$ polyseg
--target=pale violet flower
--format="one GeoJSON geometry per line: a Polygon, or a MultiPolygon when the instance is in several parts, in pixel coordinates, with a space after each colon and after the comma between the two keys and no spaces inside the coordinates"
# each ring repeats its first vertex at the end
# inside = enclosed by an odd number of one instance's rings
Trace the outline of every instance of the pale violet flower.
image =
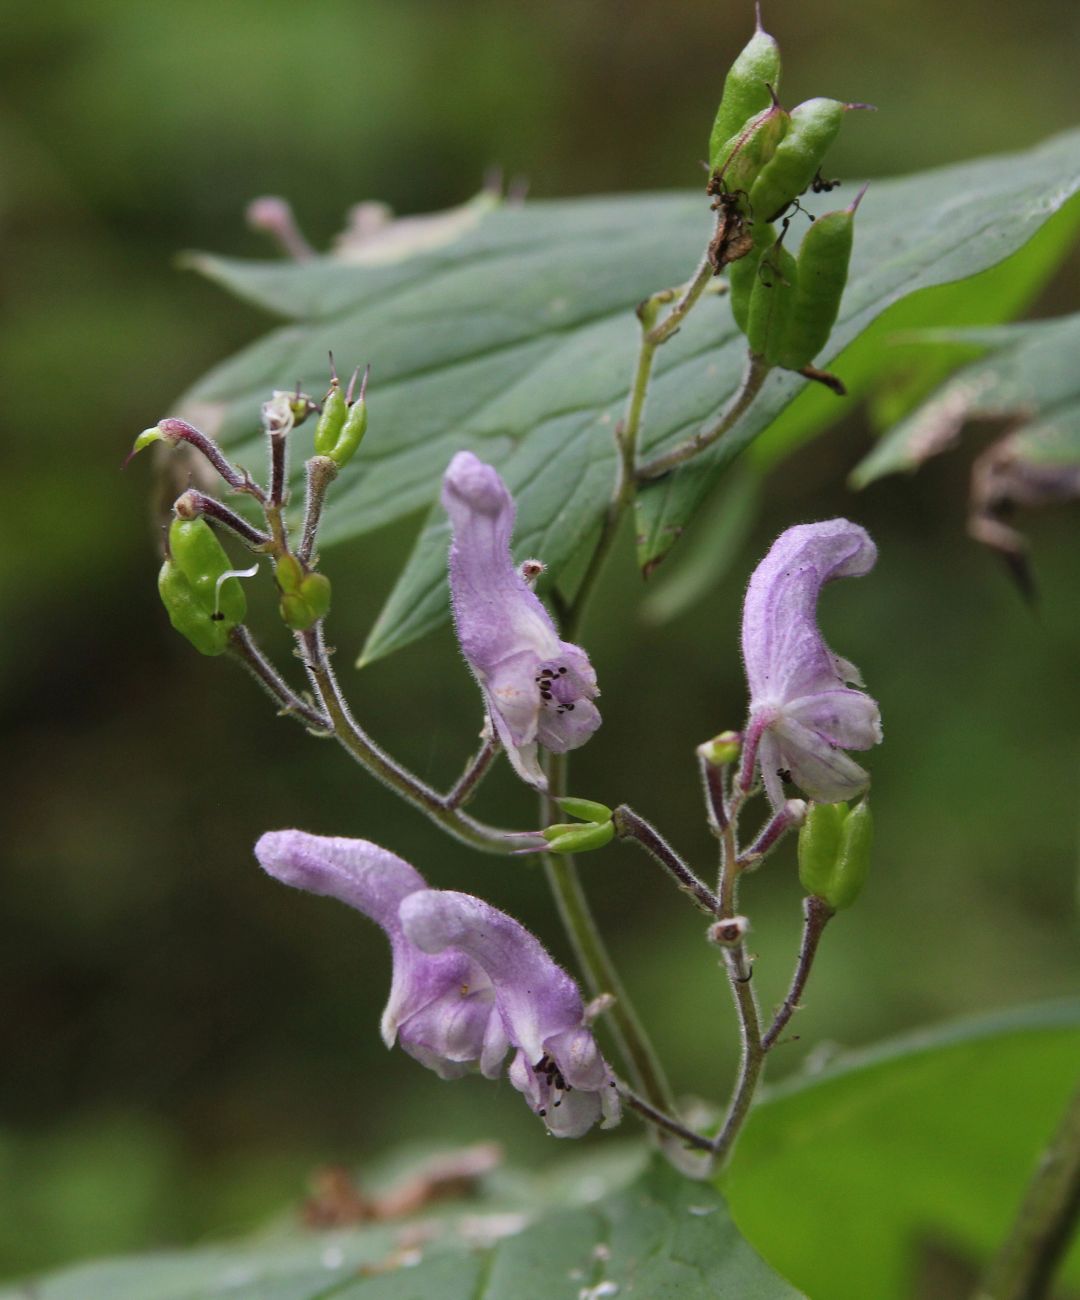
{"type": "Polygon", "coordinates": [[[785,805],[784,780],[791,779],[808,797],[821,802],[836,802],[852,798],[867,786],[869,775],[843,751],[867,749],[883,739],[877,702],[855,686],[863,685],[857,668],[828,649],[817,623],[817,602],[822,586],[835,578],[866,575],[876,562],[876,547],[864,529],[844,519],[792,527],[780,535],[752,575],[745,598],[742,631],[742,649],[750,691],[750,710],[744,745],[743,787],[752,783],[755,753],[768,797],[776,810],[785,805]]]}
{"type": "Polygon", "coordinates": [[[320,837],[291,829],[264,834],[254,848],[262,868],[284,883],[345,902],[378,923],[390,940],[393,968],[390,996],[381,1021],[382,1036],[389,1047],[396,1041],[412,1056],[444,1078],[457,1078],[476,1066],[487,1078],[499,1077],[507,1050],[517,1049],[508,1073],[511,1081],[556,1137],[578,1137],[600,1119],[606,1128],[619,1120],[619,1102],[612,1077],[587,1024],[578,987],[525,928],[502,912],[467,894],[429,889],[417,870],[390,852],[364,840],[320,837]]]}
{"type": "Polygon", "coordinates": [[[598,694],[595,674],[583,649],[561,640],[549,614],[511,558],[510,543],[515,513],[514,501],[497,471],[465,450],[454,456],[444,476],[442,499],[454,533],[449,555],[449,577],[454,621],[462,651],[481,688],[493,726],[519,776],[541,790],[548,786],[538,761],[537,746],[562,753],[582,745],[601,723],[594,699],[598,694]]]}

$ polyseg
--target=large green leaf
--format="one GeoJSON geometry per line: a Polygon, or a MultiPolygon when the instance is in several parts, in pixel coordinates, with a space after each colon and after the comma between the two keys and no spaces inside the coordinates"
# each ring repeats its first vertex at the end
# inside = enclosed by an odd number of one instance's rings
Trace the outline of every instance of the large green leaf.
{"type": "MultiPolygon", "coordinates": [[[[755,1110],[730,1169],[726,1189],[737,1223],[763,1254],[812,1296],[838,1300],[909,1300],[925,1248],[947,1246],[977,1269],[1003,1237],[1040,1152],[1052,1134],[1080,1073],[1080,1001],[1069,1001],[966,1022],[840,1057],[817,1075],[800,1076],[772,1091],[755,1110]]],[[[1074,1251],[1067,1276],[1080,1280],[1080,1251],[1074,1251]]]]}
{"type": "Polygon", "coordinates": [[[603,1162],[571,1161],[573,1172],[529,1196],[492,1193],[477,1201],[406,1220],[326,1233],[276,1236],[260,1242],[91,1263],[57,1273],[0,1296],[2,1300],[129,1300],[369,1300],[581,1300],[581,1296],[639,1296],[644,1300],[710,1300],[721,1295],[746,1300],[797,1300],[799,1293],[766,1266],[737,1234],[720,1194],[706,1184],[689,1182],[656,1158],[627,1183],[599,1195],[610,1173],[603,1162]],[[538,1213],[532,1204],[543,1194],[550,1205],[538,1213]]]}
{"type": "MultiPolygon", "coordinates": [[[[210,373],[186,396],[184,412],[216,429],[243,463],[261,459],[255,429],[258,406],[269,389],[299,382],[317,392],[326,379],[326,353],[373,363],[372,426],[363,453],[334,486],[323,542],[362,534],[436,501],[440,475],[454,450],[467,446],[499,466],[520,503],[516,550],[543,558],[556,579],[596,527],[615,474],[611,435],[625,398],[639,333],[631,308],[650,291],[685,279],[708,237],[711,216],[701,195],[648,195],[531,204],[479,214],[465,233],[389,265],[354,265],[324,257],[305,264],[244,263],[201,256],[196,264],[231,290],[288,318],[290,322],[210,373]]],[[[873,185],[860,211],[852,277],[825,363],[893,304],[915,290],[972,276],[1014,254],[1080,186],[1080,132],[1072,132],[1022,155],[992,158],[873,185]]],[[[659,355],[643,440],[645,455],[669,448],[718,414],[741,373],[745,348],[724,301],[706,300],[659,355]]],[[[775,419],[806,382],[779,371],[770,377],[759,400],[725,439],[698,460],[641,492],[638,511],[639,555],[645,568],[663,559],[725,466],[775,419]]],[[[364,652],[369,661],[398,647],[446,618],[443,522],[436,508],[364,652]]]]}
{"type": "Polygon", "coordinates": [[[918,468],[926,459],[952,447],[965,423],[974,420],[1007,421],[1020,429],[1013,441],[1029,461],[1046,465],[1080,466],[1080,370],[1075,363],[1080,351],[1080,313],[1071,316],[989,330],[964,330],[926,336],[927,346],[936,346],[941,342],[965,345],[988,351],[989,355],[963,368],[922,406],[885,436],[852,473],[853,486],[862,487],[888,474],[918,468]]]}

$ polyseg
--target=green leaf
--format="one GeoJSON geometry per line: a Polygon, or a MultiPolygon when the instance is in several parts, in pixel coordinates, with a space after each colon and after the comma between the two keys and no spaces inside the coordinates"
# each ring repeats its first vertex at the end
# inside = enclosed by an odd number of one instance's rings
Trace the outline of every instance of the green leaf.
{"type": "Polygon", "coordinates": [[[1080,314],[989,330],[966,330],[924,333],[920,339],[928,348],[951,342],[989,352],[987,356],[961,369],[924,404],[887,434],[851,474],[852,485],[861,488],[888,474],[914,470],[927,459],[952,447],[965,424],[974,420],[1009,421],[1023,429],[1013,439],[1027,460],[1043,464],[1080,465],[1080,371],[1075,363],[1080,351],[1080,314]]]}
{"type": "MultiPolygon", "coordinates": [[[[34,1300],[331,1300],[553,1300],[578,1300],[592,1287],[594,1294],[708,1300],[723,1294],[745,1300],[797,1300],[799,1293],[779,1277],[738,1236],[719,1193],[709,1185],[686,1180],[657,1157],[643,1169],[635,1157],[636,1176],[612,1188],[612,1161],[594,1157],[568,1161],[555,1179],[534,1178],[523,1187],[502,1174],[503,1188],[468,1203],[446,1203],[417,1217],[348,1230],[277,1237],[260,1242],[86,1264],[32,1282],[34,1300]],[[411,1248],[400,1244],[410,1237],[420,1244],[411,1248]]],[[[5,1292],[0,1300],[15,1300],[30,1291],[5,1292]]]]}
{"type": "MultiPolygon", "coordinates": [[[[1055,1129],[1080,1071],[1080,1001],[1072,1000],[955,1024],[840,1057],[817,1075],[800,1076],[772,1090],[755,1109],[729,1172],[726,1189],[738,1225],[763,1254],[811,1295],[837,1300],[901,1300],[921,1292],[913,1285],[924,1247],[946,1245],[977,1269],[1001,1241],[1041,1151],[1055,1129]]],[[[1080,1257],[1073,1253],[1071,1279],[1080,1279],[1080,1257]]]]}
{"type": "MultiPolygon", "coordinates": [[[[710,235],[711,217],[703,195],[647,195],[528,204],[481,214],[460,237],[386,265],[355,265],[324,257],[304,264],[264,264],[198,257],[195,265],[234,292],[288,318],[288,323],[208,374],[184,399],[185,415],[220,435],[241,462],[258,469],[263,455],[257,432],[258,407],[270,389],[297,382],[316,393],[326,385],[328,350],[340,364],[371,360],[371,433],[330,494],[322,544],[359,535],[436,503],[441,475],[453,452],[467,446],[499,467],[519,502],[516,556],[539,555],[556,581],[598,524],[614,482],[613,428],[622,412],[639,336],[632,308],[647,294],[688,277],[710,235]]],[[[1022,155],[987,159],[873,185],[860,211],[852,276],[825,364],[893,304],[915,290],[976,274],[1016,252],[1067,200],[1080,183],[1080,132],[1072,132],[1022,155]]],[[[746,349],[725,302],[705,300],[658,356],[641,450],[646,456],[668,449],[717,416],[740,376],[746,349]]],[[[777,371],[752,409],[718,446],[639,495],[639,561],[649,569],[665,556],[728,462],[770,425],[806,382],[777,371]]],[[[446,618],[443,523],[437,505],[363,652],[367,662],[396,649],[446,618]]],[[[834,418],[846,409],[828,394],[834,418]]]]}

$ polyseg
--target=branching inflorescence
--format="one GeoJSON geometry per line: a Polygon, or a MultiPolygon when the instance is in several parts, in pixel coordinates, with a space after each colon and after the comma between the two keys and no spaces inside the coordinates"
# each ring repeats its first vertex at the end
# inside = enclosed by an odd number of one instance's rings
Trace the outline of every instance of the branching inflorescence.
{"type": "Polygon", "coordinates": [[[449,589],[461,651],[481,691],[481,746],[450,791],[436,791],[377,745],[354,715],[335,673],[323,630],[332,595],[317,552],[323,504],[338,472],[356,453],[367,430],[366,376],[343,391],[335,373],[321,403],[298,391],[276,391],[261,410],[269,457],[265,486],[232,463],[212,439],[182,419],[164,419],[134,444],[186,444],[207,461],[245,510],[192,488],[176,501],[159,587],[172,623],[201,653],[238,658],[279,706],[314,733],[334,737],[352,757],[447,833],[489,854],[545,853],[548,874],[591,1000],[519,923],[470,894],[430,889],[415,868],[376,844],[281,829],[262,836],[255,851],[264,870],[289,885],[342,900],[382,926],[392,947],[393,975],[382,1035],[448,1080],[474,1068],[495,1079],[512,1051],[508,1076],[552,1134],[569,1138],[618,1121],[621,1102],[651,1124],[679,1163],[705,1173],[727,1158],[749,1110],[766,1059],[798,1009],[827,921],[856,898],[867,871],[871,830],[865,793],[868,775],[845,751],[866,749],[881,740],[878,710],[852,665],[829,650],[817,626],[816,605],[824,583],[869,572],[877,553],[864,529],[841,518],[784,531],[749,580],[741,640],[751,699],[744,730],[723,732],[696,749],[708,824],[719,845],[715,878],[686,861],[663,834],[634,810],[567,796],[567,757],[600,728],[597,676],[577,636],[608,549],[639,487],[701,453],[743,417],[774,367],[792,369],[842,392],[840,381],[812,367],[835,321],[847,273],[856,203],[813,221],[796,256],[785,247],[801,193],[832,189],[819,167],[850,103],[814,99],[788,113],[778,101],[779,51],[760,24],[727,78],[710,148],[709,194],[717,221],[699,266],[685,287],[658,292],[640,306],[641,342],[617,439],[618,472],[593,552],[558,625],[533,589],[543,563],[512,558],[514,501],[498,470],[463,448],[446,467],[441,498],[450,520],[449,589]],[[680,1116],[661,1064],[623,987],[592,916],[572,855],[601,848],[615,840],[637,843],[707,920],[706,939],[722,956],[741,1031],[743,1057],[727,1113],[715,1126],[694,1130],[680,1116]],[[717,422],[649,461],[637,454],[654,360],[720,272],[727,273],[734,319],[750,343],[746,374],[717,422]],[[790,831],[798,831],[805,924],[789,992],[773,1016],[763,1016],[754,993],[748,919],[738,910],[741,879],[774,852],[790,831]],[[304,691],[289,684],[247,626],[243,583],[265,560],[272,569],[282,620],[290,630],[308,679],[304,691]],[[542,828],[522,831],[486,824],[463,810],[501,751],[521,778],[541,793],[542,828]],[[299,425],[316,416],[302,518],[289,518],[287,465],[299,425]],[[217,534],[228,534],[257,558],[251,569],[235,568],[217,534]],[[762,791],[768,799],[760,826],[743,841],[746,812],[762,791]],[[600,1053],[593,1022],[612,1042],[618,1075],[600,1053]]]}

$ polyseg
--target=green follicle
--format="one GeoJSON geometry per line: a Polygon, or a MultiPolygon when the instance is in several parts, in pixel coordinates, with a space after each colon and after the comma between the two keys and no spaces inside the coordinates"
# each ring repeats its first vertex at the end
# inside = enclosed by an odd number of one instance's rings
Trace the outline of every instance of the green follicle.
{"type": "Polygon", "coordinates": [[[798,857],[800,882],[807,893],[820,898],[834,911],[851,906],[860,894],[869,870],[873,833],[872,818],[868,801],[864,800],[851,809],[845,804],[812,804],[799,834],[798,857]]]}
{"type": "Polygon", "coordinates": [[[208,523],[199,517],[190,520],[174,518],[168,536],[168,556],[159,574],[159,592],[174,628],[187,638],[199,652],[208,655],[219,655],[227,648],[229,631],[246,617],[246,599],[242,586],[233,573],[229,558],[208,523]]]}
{"type": "Polygon", "coordinates": [[[775,358],[776,364],[788,369],[799,370],[808,367],[827,342],[837,318],[847,280],[853,241],[854,216],[865,191],[865,186],[848,208],[826,214],[815,220],[803,238],[798,257],[798,287],[790,308],[790,317],[775,358]]]}
{"type": "Polygon", "coordinates": [[[574,853],[588,851],[604,847],[613,839],[615,832],[614,824],[610,819],[602,822],[593,822],[557,824],[548,827],[540,833],[547,842],[548,851],[555,853],[574,853]]]}
{"type": "MultiPolygon", "coordinates": [[[[789,116],[774,98],[771,104],[740,127],[736,134],[723,144],[713,165],[715,180],[710,187],[723,193],[749,195],[759,174],[774,156],[788,129],[789,116]]],[[[766,90],[772,93],[772,86],[765,86],[766,90]]]]}
{"type": "Polygon", "coordinates": [[[612,817],[612,810],[607,806],[595,801],[568,796],[560,798],[555,801],[560,810],[584,821],[601,823],[605,821],[610,821],[612,817]]]}
{"type": "Polygon", "coordinates": [[[724,161],[726,144],[741,131],[750,119],[768,109],[774,97],[772,92],[778,89],[781,69],[780,51],[776,40],[763,30],[758,7],[755,33],[734,61],[725,79],[723,94],[710,136],[709,159],[711,171],[716,172],[724,161]]]}
{"type": "Polygon", "coordinates": [[[835,139],[848,106],[840,101],[824,98],[815,98],[798,105],[790,114],[787,129],[767,163],[760,171],[750,191],[750,207],[756,219],[769,222],[774,221],[803,193],[811,186],[828,151],[835,139]]]}
{"type": "Polygon", "coordinates": [[[306,572],[297,558],[290,554],[282,557],[275,567],[275,576],[282,593],[278,609],[282,619],[293,631],[306,631],[329,612],[332,591],[329,579],[323,574],[306,572]]]}
{"type": "Polygon", "coordinates": [[[748,254],[732,263],[728,271],[729,294],[734,318],[742,333],[747,333],[751,295],[757,280],[763,254],[775,244],[777,237],[774,227],[763,223],[756,223],[753,228],[753,247],[748,254]]]}
{"type": "Polygon", "coordinates": [[[770,365],[778,364],[778,356],[785,336],[798,287],[799,269],[795,258],[783,245],[782,241],[777,241],[775,245],[763,254],[758,264],[748,307],[746,333],[751,352],[762,357],[770,365]]]}
{"type": "Polygon", "coordinates": [[[348,413],[348,406],[338,380],[335,374],[323,405],[322,411],[317,422],[314,434],[314,450],[317,455],[330,455],[332,449],[336,444],[348,413]]]}
{"type": "Polygon", "coordinates": [[[366,403],[366,389],[370,370],[365,370],[357,399],[353,401],[353,390],[359,371],[355,371],[346,393],[342,394],[336,374],[331,385],[315,432],[314,447],[316,454],[328,457],[340,468],[350,460],[359,447],[367,430],[368,414],[366,403]]]}

